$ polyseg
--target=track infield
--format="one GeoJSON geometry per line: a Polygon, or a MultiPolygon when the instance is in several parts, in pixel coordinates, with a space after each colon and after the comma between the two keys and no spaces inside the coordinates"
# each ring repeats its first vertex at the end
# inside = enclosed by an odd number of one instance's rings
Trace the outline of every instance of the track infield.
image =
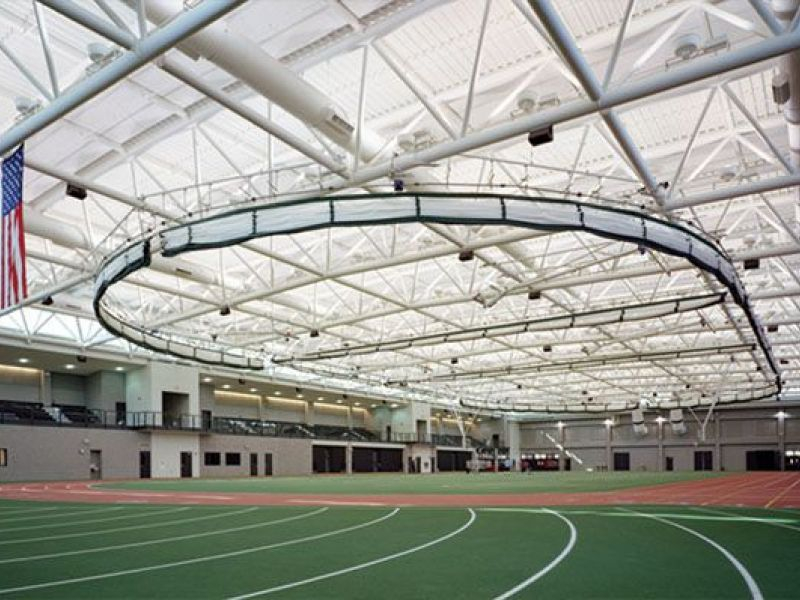
{"type": "Polygon", "coordinates": [[[766,509],[645,506],[607,506],[544,508],[437,508],[252,506],[98,505],[0,501],[0,598],[250,598],[266,596],[304,598],[796,598],[800,578],[792,568],[800,537],[800,511],[766,509]]]}

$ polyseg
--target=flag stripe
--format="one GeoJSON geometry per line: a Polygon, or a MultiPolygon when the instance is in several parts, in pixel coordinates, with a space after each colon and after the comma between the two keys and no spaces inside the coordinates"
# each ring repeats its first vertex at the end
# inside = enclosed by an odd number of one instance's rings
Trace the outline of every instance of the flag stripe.
{"type": "Polygon", "coordinates": [[[22,144],[12,155],[2,161],[2,226],[0,230],[0,253],[0,310],[15,305],[27,297],[27,287],[23,208],[23,184],[24,150],[22,144]]]}

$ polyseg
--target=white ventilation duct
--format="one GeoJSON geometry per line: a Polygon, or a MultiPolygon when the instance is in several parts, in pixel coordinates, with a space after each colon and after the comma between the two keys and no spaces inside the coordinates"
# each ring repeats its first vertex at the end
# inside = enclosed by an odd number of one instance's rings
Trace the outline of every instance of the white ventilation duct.
{"type": "MultiPolygon", "coordinates": [[[[353,153],[356,148],[355,126],[339,107],[319,90],[301,78],[289,68],[265,52],[258,44],[239,34],[230,32],[224,23],[217,22],[195,34],[179,45],[179,49],[195,59],[202,57],[240,80],[259,93],[308,125],[317,129],[337,144],[353,153]]],[[[161,26],[183,10],[182,0],[146,0],[147,18],[161,26]]],[[[361,133],[360,150],[360,159],[366,162],[375,157],[384,145],[384,140],[378,135],[366,129],[361,133]]]]}

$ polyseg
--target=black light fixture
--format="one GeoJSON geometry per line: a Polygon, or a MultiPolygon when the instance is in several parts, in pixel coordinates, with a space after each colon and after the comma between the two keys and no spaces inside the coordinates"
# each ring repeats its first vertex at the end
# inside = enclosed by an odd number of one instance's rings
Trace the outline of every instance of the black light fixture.
{"type": "Polygon", "coordinates": [[[46,306],[50,306],[54,304],[54,300],[53,300],[52,296],[46,296],[41,302],[42,305],[46,306]]]}
{"type": "Polygon", "coordinates": [[[528,141],[530,145],[535,147],[541,145],[552,142],[554,139],[554,134],[552,125],[550,125],[545,127],[531,131],[528,135],[528,141]]]}
{"type": "Polygon", "coordinates": [[[76,356],[76,360],[81,363],[86,363],[87,361],[87,357],[84,355],[80,354],[76,356]]]}
{"type": "Polygon", "coordinates": [[[474,259],[474,251],[470,249],[464,249],[459,252],[458,257],[459,261],[464,262],[470,261],[474,259]]]}
{"type": "Polygon", "coordinates": [[[84,200],[87,196],[87,190],[80,186],[71,183],[67,183],[66,192],[67,196],[81,200],[84,200]]]}
{"type": "Polygon", "coordinates": [[[394,179],[393,184],[393,188],[395,192],[403,192],[404,190],[404,181],[401,179],[394,179]]]}
{"type": "Polygon", "coordinates": [[[244,378],[240,378],[239,377],[238,382],[240,385],[244,385],[246,384],[246,380],[244,378]]]}
{"type": "Polygon", "coordinates": [[[779,328],[779,326],[775,324],[773,325],[768,325],[767,330],[768,332],[773,333],[778,332],[779,328]]]}
{"type": "Polygon", "coordinates": [[[752,270],[760,268],[760,260],[757,258],[753,258],[751,259],[745,259],[743,262],[743,266],[744,270],[752,270]]]}
{"type": "Polygon", "coordinates": [[[552,352],[552,346],[550,345],[546,345],[543,347],[543,351],[546,352],[552,352]]]}
{"type": "Polygon", "coordinates": [[[541,291],[535,290],[537,291],[529,291],[528,294],[528,300],[537,300],[541,299],[541,291]]]}
{"type": "Polygon", "coordinates": [[[311,338],[315,338],[319,337],[320,333],[318,329],[311,329],[309,333],[309,335],[311,338]]]}
{"type": "Polygon", "coordinates": [[[453,364],[458,364],[459,360],[457,357],[453,357],[450,359],[450,363],[453,364]]]}
{"type": "Polygon", "coordinates": [[[231,309],[229,305],[223,305],[220,309],[219,314],[222,316],[227,316],[231,314],[231,309]]]}

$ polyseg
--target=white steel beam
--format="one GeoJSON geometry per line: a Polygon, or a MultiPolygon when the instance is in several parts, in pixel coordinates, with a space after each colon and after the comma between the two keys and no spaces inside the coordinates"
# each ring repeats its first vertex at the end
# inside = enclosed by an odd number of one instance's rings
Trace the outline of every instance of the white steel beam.
{"type": "MultiPolygon", "coordinates": [[[[135,50],[127,53],[88,77],[56,98],[43,109],[6,131],[0,138],[0,154],[4,154],[28,138],[64,116],[77,107],[83,104],[177,44],[225,15],[242,4],[245,0],[218,0],[214,2],[206,2],[185,12],[138,43],[135,50]]],[[[57,4],[56,0],[51,0],[51,4],[57,4]]]]}

